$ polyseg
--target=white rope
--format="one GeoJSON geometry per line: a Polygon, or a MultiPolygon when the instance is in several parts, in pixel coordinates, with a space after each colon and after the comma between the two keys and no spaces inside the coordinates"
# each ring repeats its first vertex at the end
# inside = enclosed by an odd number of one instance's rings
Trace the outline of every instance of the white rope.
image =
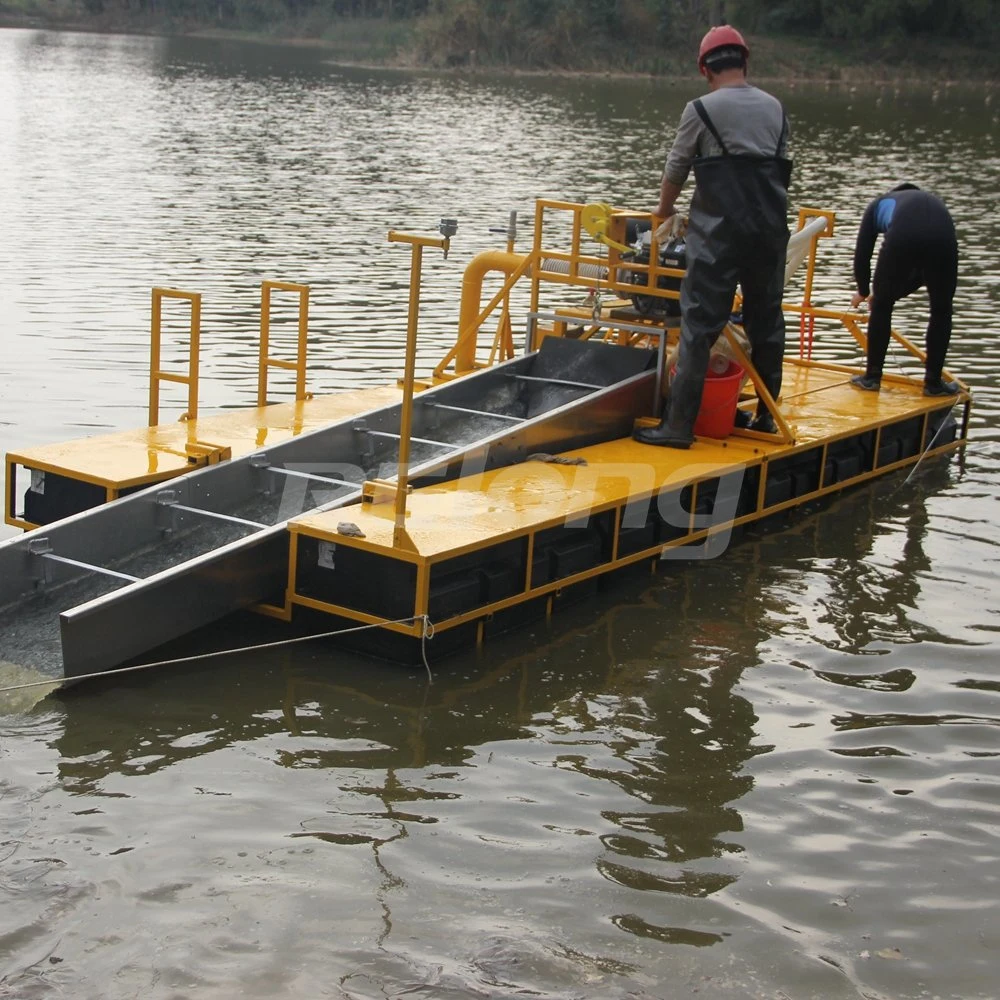
{"type": "Polygon", "coordinates": [[[435,633],[434,625],[427,614],[418,617],[422,620],[421,647],[421,653],[424,665],[427,673],[429,686],[433,684],[433,677],[427,656],[426,647],[426,642],[434,637],[435,633]]]}
{"type": "Polygon", "coordinates": [[[902,485],[906,486],[916,472],[923,459],[933,447],[937,439],[958,402],[957,399],[949,409],[940,422],[930,442],[922,452],[920,456],[902,485]]]}
{"type": "Polygon", "coordinates": [[[239,653],[252,652],[359,632],[388,625],[422,622],[421,641],[421,654],[429,679],[434,683],[426,652],[426,642],[434,637],[435,627],[427,614],[363,625],[344,629],[264,643],[221,650],[184,657],[163,660],[66,677],[31,682],[0,688],[0,694],[42,686],[60,686],[66,683],[105,677],[159,667],[181,664],[239,653]]]}

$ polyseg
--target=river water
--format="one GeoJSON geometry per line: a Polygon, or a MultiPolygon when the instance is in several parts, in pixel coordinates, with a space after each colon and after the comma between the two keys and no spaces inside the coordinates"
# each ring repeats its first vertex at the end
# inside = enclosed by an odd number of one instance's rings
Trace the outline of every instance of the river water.
{"type": "MultiPolygon", "coordinates": [[[[1000,94],[979,89],[795,87],[774,84],[792,118],[796,166],[792,202],[837,210],[837,234],[823,245],[816,303],[847,305],[854,231],[869,197],[909,178],[944,195],[960,228],[962,267],[950,367],[974,388],[975,406],[966,452],[851,492],[746,538],[713,561],[678,565],[437,667],[433,678],[312,645],[236,657],[45,697],[0,701],[0,998],[502,998],[987,998],[1000,992],[1000,713],[998,567],[1000,224],[1000,94]]],[[[425,371],[454,339],[460,272],[473,254],[499,241],[487,231],[540,196],[652,208],[669,130],[698,86],[610,79],[466,78],[338,68],[316,51],[240,44],[0,30],[0,450],[143,424],[147,382],[149,288],[166,285],[204,292],[203,408],[252,403],[260,279],[306,281],[312,288],[310,389],[323,392],[395,379],[405,322],[408,251],[385,241],[387,229],[433,229],[442,215],[460,219],[450,259],[426,255],[420,366],[425,371]]],[[[918,295],[897,309],[897,326],[920,341],[927,303],[918,295]]],[[[242,624],[215,631],[220,646],[253,639],[242,624]]],[[[818,352],[856,358],[856,353],[821,336],[818,352]]]]}

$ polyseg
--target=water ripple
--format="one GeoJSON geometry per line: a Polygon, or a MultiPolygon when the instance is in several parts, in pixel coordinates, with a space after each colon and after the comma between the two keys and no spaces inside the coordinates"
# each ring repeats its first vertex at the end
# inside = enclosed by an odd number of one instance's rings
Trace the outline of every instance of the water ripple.
{"type": "MultiPolygon", "coordinates": [[[[949,462],[936,460],[750,530],[722,558],[637,576],[608,595],[436,670],[435,682],[323,648],[270,654],[12,705],[0,714],[0,982],[19,997],[228,997],[510,996],[651,1000],[664,994],[712,996],[993,997],[997,978],[996,843],[998,493],[1000,489],[1000,344],[993,330],[1000,300],[995,202],[1000,133],[983,91],[778,87],[791,115],[796,163],[791,201],[836,210],[837,231],[821,244],[814,303],[848,304],[854,234],[868,200],[904,178],[943,193],[958,222],[962,260],[949,365],[974,388],[969,448],[949,462]]],[[[650,207],[673,123],[698,86],[649,81],[468,78],[337,68],[311,50],[227,42],[0,31],[0,139],[4,147],[0,428],[8,448],[145,423],[150,287],[169,285],[203,292],[203,408],[229,408],[254,402],[261,279],[304,281],[311,286],[310,387],[314,393],[395,380],[405,331],[409,252],[386,242],[387,229],[434,229],[442,215],[460,218],[450,257],[425,259],[418,367],[425,374],[455,339],[460,275],[514,208],[528,213],[536,196],[650,207]]],[[[858,347],[832,323],[817,326],[815,357],[858,364],[858,347]]],[[[914,294],[896,309],[900,330],[922,343],[927,298],[914,294]]],[[[277,298],[274,348],[291,353],[297,323],[293,303],[277,298]]],[[[185,313],[167,312],[168,363],[182,364],[185,313]]],[[[893,348],[889,368],[919,375],[919,365],[893,348]]],[[[292,385],[277,375],[271,395],[288,399],[292,385]]]]}

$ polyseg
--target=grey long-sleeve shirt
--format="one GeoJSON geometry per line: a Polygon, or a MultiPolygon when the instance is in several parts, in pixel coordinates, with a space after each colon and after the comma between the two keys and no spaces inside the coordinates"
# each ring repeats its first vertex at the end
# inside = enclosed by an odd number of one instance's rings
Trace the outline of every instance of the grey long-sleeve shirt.
{"type": "MultiPolygon", "coordinates": [[[[703,104],[730,153],[772,156],[777,151],[780,156],[787,156],[788,134],[778,148],[783,122],[783,109],[778,99],[758,88],[746,84],[739,86],[725,86],[709,93],[702,98],[703,104]]],[[[689,102],[682,113],[674,140],[666,160],[664,174],[669,181],[680,186],[686,181],[695,157],[720,155],[722,151],[696,111],[693,102],[689,102]]]]}

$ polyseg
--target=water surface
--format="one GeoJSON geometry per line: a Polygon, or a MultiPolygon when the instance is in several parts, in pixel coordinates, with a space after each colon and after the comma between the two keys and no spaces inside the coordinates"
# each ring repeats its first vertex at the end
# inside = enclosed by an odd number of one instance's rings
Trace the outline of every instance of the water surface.
{"type": "MultiPolygon", "coordinates": [[[[973,386],[976,400],[967,452],[849,493],[746,536],[719,559],[671,567],[436,668],[434,679],[315,645],[244,655],[0,706],[0,997],[166,998],[600,997],[993,998],[998,980],[998,719],[998,339],[998,109],[982,91],[776,88],[792,116],[796,165],[793,202],[837,211],[836,236],[824,243],[814,302],[847,305],[854,231],[869,197],[905,178],[939,191],[951,206],[961,235],[962,269],[950,366],[973,386]]],[[[385,242],[387,229],[433,229],[442,215],[460,219],[450,258],[426,257],[419,366],[426,372],[454,340],[461,270],[514,208],[527,213],[538,196],[652,208],[670,129],[697,87],[615,80],[466,78],[337,68],[316,52],[248,45],[7,30],[0,32],[0,218],[0,446],[3,450],[143,424],[147,382],[149,288],[160,284],[204,292],[203,408],[254,401],[258,287],[262,277],[305,282],[312,288],[311,390],[382,384],[396,378],[405,323],[408,252],[385,242]]],[[[918,295],[898,308],[898,327],[920,341],[927,303],[918,295]]],[[[220,646],[254,642],[260,625],[239,620],[206,637],[220,646]]],[[[858,360],[855,348],[821,331],[818,355],[858,360]]],[[[915,370],[897,351],[889,364],[915,370]]]]}

